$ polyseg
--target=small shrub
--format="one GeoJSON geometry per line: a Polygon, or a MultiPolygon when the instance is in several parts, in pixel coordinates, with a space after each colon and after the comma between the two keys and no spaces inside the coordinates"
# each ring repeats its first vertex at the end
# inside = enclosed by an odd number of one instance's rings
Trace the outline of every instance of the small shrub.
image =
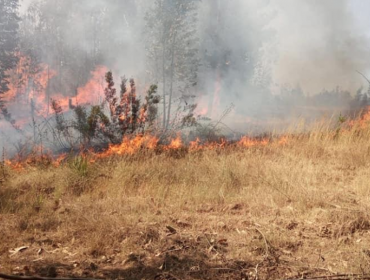
{"type": "Polygon", "coordinates": [[[70,164],[71,169],[75,171],[78,174],[83,177],[86,177],[88,173],[89,164],[88,163],[88,159],[84,156],[80,155],[72,159],[71,163],[70,164]]]}

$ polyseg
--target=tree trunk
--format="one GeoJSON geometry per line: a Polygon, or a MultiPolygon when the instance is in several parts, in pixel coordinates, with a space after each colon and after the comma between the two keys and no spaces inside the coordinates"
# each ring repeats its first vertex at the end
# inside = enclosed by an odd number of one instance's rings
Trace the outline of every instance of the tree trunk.
{"type": "MultiPolygon", "coordinates": [[[[162,43],[163,47],[162,60],[162,66],[163,86],[163,129],[165,132],[166,128],[166,74],[165,68],[166,48],[166,28],[165,21],[163,21],[163,32],[162,43]]],[[[165,12],[164,8],[164,4],[162,2],[162,15],[163,17],[165,12]]]]}
{"type": "Polygon", "coordinates": [[[162,66],[163,84],[163,128],[165,131],[166,127],[166,82],[165,65],[165,53],[166,47],[165,38],[163,41],[163,49],[162,66]]]}
{"type": "Polygon", "coordinates": [[[49,69],[50,67],[48,63],[47,70],[47,82],[46,87],[47,103],[47,117],[49,116],[50,102],[50,90],[49,86],[50,76],[50,69],[49,69]]]}
{"type": "Polygon", "coordinates": [[[171,115],[171,110],[173,91],[173,85],[174,67],[175,50],[176,36],[176,32],[174,35],[172,46],[171,57],[171,61],[170,86],[169,98],[168,111],[167,120],[166,129],[168,129],[170,123],[171,115]]]}

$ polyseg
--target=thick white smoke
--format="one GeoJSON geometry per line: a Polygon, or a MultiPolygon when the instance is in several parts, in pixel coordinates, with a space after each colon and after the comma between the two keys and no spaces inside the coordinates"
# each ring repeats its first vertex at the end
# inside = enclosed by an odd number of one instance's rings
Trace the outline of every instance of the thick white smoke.
{"type": "MultiPolygon", "coordinates": [[[[366,1],[358,0],[201,0],[199,6],[199,39],[201,64],[197,91],[200,112],[205,112],[214,119],[218,119],[231,104],[235,105],[233,112],[228,115],[225,122],[235,130],[245,131],[250,128],[250,124],[263,127],[264,123],[288,123],[299,115],[305,115],[301,98],[302,94],[314,95],[326,90],[331,91],[338,87],[354,94],[361,85],[367,86],[366,82],[356,71],[369,74],[370,54],[369,30],[365,29],[366,21],[358,19],[357,13],[361,12],[365,19],[364,10],[370,6],[366,1]],[[281,101],[282,88],[297,88],[301,90],[289,91],[290,99],[281,101]]],[[[63,43],[72,45],[86,52],[92,52],[93,27],[91,23],[91,11],[95,9],[101,12],[104,19],[113,20],[109,30],[102,31],[112,35],[119,44],[103,54],[106,66],[120,75],[135,77],[139,84],[146,84],[145,37],[144,39],[145,14],[153,4],[152,0],[92,0],[77,4],[78,9],[72,18],[73,26],[68,26],[69,22],[62,22],[61,26],[65,29],[63,43]],[[122,10],[121,1],[125,1],[127,9],[122,10]]],[[[41,0],[21,0],[21,16],[26,15],[28,7],[41,0]]],[[[52,9],[56,2],[66,4],[68,0],[43,0],[45,9],[52,9]]],[[[15,142],[4,137],[0,134],[0,142],[15,142]]],[[[331,99],[326,99],[322,106],[331,105],[331,99]]],[[[344,101],[337,106],[344,109],[348,104],[344,101]]],[[[310,110],[306,115],[313,115],[310,110]]]]}
{"type": "Polygon", "coordinates": [[[338,86],[353,92],[362,84],[362,79],[356,71],[366,72],[369,68],[370,56],[370,45],[369,38],[365,37],[364,31],[356,24],[355,11],[351,10],[351,1],[343,0],[329,0],[325,1],[313,0],[296,1],[292,0],[272,0],[270,4],[272,9],[276,10],[276,18],[270,23],[271,28],[275,29],[278,40],[276,48],[278,56],[276,63],[273,67],[273,75],[274,81],[280,84],[288,83],[292,85],[300,84],[304,91],[311,94],[317,93],[324,89],[332,89],[338,86]]]}
{"type": "MultiPolygon", "coordinates": [[[[222,74],[222,88],[219,93],[221,106],[217,112],[218,117],[232,103],[236,105],[234,112],[227,121],[228,125],[243,129],[250,129],[250,126],[243,126],[248,122],[258,127],[266,123],[290,123],[300,117],[316,118],[334,113],[333,107],[337,107],[338,111],[350,109],[348,99],[323,98],[315,103],[323,109],[306,110],[301,94],[312,96],[326,91],[342,93],[348,90],[353,96],[361,86],[368,86],[366,81],[359,75],[357,71],[367,74],[370,67],[370,51],[369,30],[364,29],[364,24],[359,24],[356,12],[356,0],[304,0],[300,1],[286,0],[255,1],[251,0],[234,0],[232,1],[218,1],[218,6],[221,11],[221,19],[220,32],[224,38],[221,42],[229,52],[226,69],[222,74]],[[286,88],[294,90],[289,90],[290,101],[279,102],[279,95],[286,93],[286,88]]],[[[216,1],[202,1],[206,11],[213,17],[209,12],[209,7],[214,6],[216,1]]],[[[212,100],[215,81],[209,80],[208,90],[212,100]]]]}

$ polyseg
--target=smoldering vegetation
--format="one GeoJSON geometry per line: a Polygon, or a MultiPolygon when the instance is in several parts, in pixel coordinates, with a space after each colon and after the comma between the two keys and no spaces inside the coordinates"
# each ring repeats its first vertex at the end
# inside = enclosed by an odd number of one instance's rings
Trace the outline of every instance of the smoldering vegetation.
{"type": "MultiPolygon", "coordinates": [[[[12,151],[21,150],[24,146],[43,145],[56,150],[55,128],[58,122],[53,101],[57,102],[66,120],[76,118],[75,107],[83,106],[90,115],[93,106],[100,106],[108,118],[112,118],[107,99],[105,73],[112,70],[118,97],[120,93],[120,77],[134,78],[137,97],[144,105],[146,92],[151,85],[156,85],[159,102],[155,105],[156,115],[150,129],[161,133],[179,131],[199,133],[208,129],[229,137],[238,137],[242,134],[258,134],[273,130],[283,130],[302,118],[308,123],[318,119],[357,114],[368,105],[367,81],[359,73],[367,74],[369,55],[369,42],[362,29],[357,25],[349,0],[312,1],[274,0],[268,1],[236,0],[232,1],[196,0],[157,1],[134,0],[117,1],[111,0],[54,0],[28,0],[20,2],[17,56],[19,60],[17,67],[9,70],[9,90],[2,95],[14,124],[0,119],[1,131],[0,146],[12,151]]],[[[75,144],[81,144],[81,129],[73,136],[75,144]]]]}

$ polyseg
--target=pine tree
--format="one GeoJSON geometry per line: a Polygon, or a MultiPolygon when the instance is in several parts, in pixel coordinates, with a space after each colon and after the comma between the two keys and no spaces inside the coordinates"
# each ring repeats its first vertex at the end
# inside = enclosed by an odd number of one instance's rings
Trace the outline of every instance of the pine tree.
{"type": "MultiPolygon", "coordinates": [[[[105,75],[107,86],[105,89],[105,102],[99,108],[100,120],[103,120],[103,111],[106,105],[108,107],[110,118],[105,117],[106,121],[102,125],[101,134],[108,138],[111,143],[120,143],[123,137],[128,134],[132,135],[136,133],[143,133],[148,122],[148,126],[152,126],[156,115],[155,105],[159,102],[159,97],[155,95],[156,91],[156,86],[151,86],[145,103],[142,106],[140,98],[137,96],[136,85],[134,79],[129,79],[129,91],[126,84],[128,80],[124,77],[121,78],[121,88],[119,97],[117,96],[117,92],[114,86],[113,73],[109,72],[105,75]],[[149,113],[149,119],[147,117],[149,113]]],[[[97,131],[98,118],[95,118],[92,126],[94,131],[97,131]]],[[[93,115],[97,115],[95,112],[93,115]]]]}
{"type": "Polygon", "coordinates": [[[142,119],[141,123],[145,124],[146,122],[149,130],[153,128],[155,120],[156,120],[158,111],[157,105],[160,101],[160,97],[156,94],[157,92],[157,85],[152,85],[147,92],[147,94],[145,98],[146,102],[141,113],[141,119],[142,119]]]}
{"type": "Polygon", "coordinates": [[[164,130],[169,128],[172,117],[172,106],[176,97],[181,101],[185,95],[191,95],[192,88],[196,85],[199,62],[197,27],[197,12],[199,0],[156,0],[153,9],[148,12],[146,18],[146,26],[147,40],[146,45],[147,57],[149,64],[150,72],[153,73],[151,78],[154,83],[161,83],[162,87],[163,117],[163,126],[164,130]]]}
{"type": "Polygon", "coordinates": [[[7,119],[10,120],[10,115],[6,108],[6,105],[2,99],[1,96],[3,94],[9,90],[8,85],[9,85],[8,76],[7,72],[16,66],[18,59],[16,55],[18,44],[18,35],[19,23],[20,19],[18,16],[18,11],[19,5],[18,0],[0,0],[0,113],[7,119]]]}
{"type": "Polygon", "coordinates": [[[108,104],[111,116],[112,122],[115,123],[119,120],[118,119],[116,113],[117,99],[116,94],[116,90],[114,87],[113,75],[112,72],[108,72],[107,74],[106,72],[106,79],[107,87],[106,87],[104,92],[105,94],[106,100],[108,104]]]}

